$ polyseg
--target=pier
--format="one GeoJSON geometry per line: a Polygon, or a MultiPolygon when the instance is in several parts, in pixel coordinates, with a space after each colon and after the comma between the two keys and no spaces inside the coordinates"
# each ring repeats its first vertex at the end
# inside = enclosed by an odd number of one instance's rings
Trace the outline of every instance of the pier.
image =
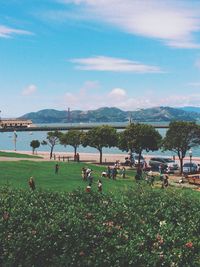
{"type": "Polygon", "coordinates": [[[20,128],[32,127],[32,125],[33,125],[31,120],[21,119],[1,119],[0,117],[0,129],[4,129],[8,128],[12,129],[17,128],[15,129],[20,128]]]}
{"type": "MultiPolygon", "coordinates": [[[[59,131],[78,130],[89,130],[97,126],[97,125],[92,124],[91,125],[87,124],[86,125],[82,124],[78,125],[52,126],[38,126],[22,127],[24,126],[18,127],[12,127],[0,128],[0,132],[12,132],[15,130],[19,132],[26,132],[47,131],[47,132],[52,131],[59,131]]],[[[104,125],[108,125],[118,130],[123,130],[129,125],[120,124],[117,125],[113,124],[101,124],[104,125]]],[[[170,127],[167,125],[152,125],[154,128],[159,129],[166,129],[170,127]]],[[[102,126],[100,125],[98,125],[98,126],[102,126]]]]}

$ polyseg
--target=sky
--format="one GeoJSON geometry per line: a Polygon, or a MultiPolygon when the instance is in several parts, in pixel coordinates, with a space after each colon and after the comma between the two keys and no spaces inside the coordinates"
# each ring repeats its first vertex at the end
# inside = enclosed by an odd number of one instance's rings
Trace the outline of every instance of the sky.
{"type": "Polygon", "coordinates": [[[158,106],[169,106],[173,107],[188,106],[200,106],[200,0],[194,0],[8,0],[0,0],[0,103],[1,117],[17,117],[29,112],[35,112],[43,109],[72,110],[89,110],[104,107],[117,107],[123,110],[135,110],[158,106]]]}

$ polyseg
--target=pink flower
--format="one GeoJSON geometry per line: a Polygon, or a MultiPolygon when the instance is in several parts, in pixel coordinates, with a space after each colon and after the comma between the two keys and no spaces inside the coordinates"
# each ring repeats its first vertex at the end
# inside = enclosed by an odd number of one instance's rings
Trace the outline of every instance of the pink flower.
{"type": "Polygon", "coordinates": [[[188,242],[184,245],[188,248],[192,248],[193,247],[193,243],[192,242],[188,242]]]}

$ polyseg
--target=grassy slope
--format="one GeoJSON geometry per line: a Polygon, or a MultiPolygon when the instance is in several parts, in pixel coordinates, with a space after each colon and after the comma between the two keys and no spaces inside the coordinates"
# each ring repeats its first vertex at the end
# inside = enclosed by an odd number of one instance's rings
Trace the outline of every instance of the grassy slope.
{"type": "Polygon", "coordinates": [[[0,157],[4,157],[19,158],[41,158],[43,157],[33,155],[21,154],[13,152],[6,152],[0,151],[0,157]]]}
{"type": "MultiPolygon", "coordinates": [[[[22,188],[24,189],[28,188],[28,181],[30,176],[34,177],[37,189],[46,189],[56,191],[71,191],[79,187],[84,189],[88,183],[82,181],[81,174],[81,169],[83,166],[93,168],[94,181],[93,190],[97,190],[97,181],[101,176],[101,172],[106,168],[102,166],[97,166],[89,164],[69,162],[70,163],[62,162],[59,163],[59,173],[56,175],[54,171],[55,162],[44,162],[22,161],[18,161],[16,162],[0,162],[0,186],[8,184],[15,188],[22,188]]],[[[131,169],[131,171],[127,171],[127,179],[121,179],[119,174],[116,181],[110,180],[106,178],[101,178],[103,182],[103,192],[114,191],[121,189],[126,188],[134,184],[133,181],[134,173],[131,169]]]]}

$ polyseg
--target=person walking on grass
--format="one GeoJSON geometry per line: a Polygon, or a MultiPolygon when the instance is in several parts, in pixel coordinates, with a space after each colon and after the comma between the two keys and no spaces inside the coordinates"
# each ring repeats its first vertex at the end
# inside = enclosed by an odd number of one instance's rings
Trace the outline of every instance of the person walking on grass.
{"type": "Polygon", "coordinates": [[[169,177],[166,175],[163,176],[162,185],[162,189],[167,188],[169,185],[169,180],[168,182],[169,177]]]}
{"type": "Polygon", "coordinates": [[[111,176],[111,169],[109,165],[107,168],[107,176],[110,180],[111,176]]]}
{"type": "Polygon", "coordinates": [[[30,189],[33,191],[35,190],[35,183],[33,177],[30,177],[29,182],[28,181],[30,189]]]}
{"type": "Polygon", "coordinates": [[[98,183],[98,191],[101,192],[102,192],[102,182],[99,178],[98,183]]]}
{"type": "Polygon", "coordinates": [[[55,174],[58,174],[59,166],[57,162],[55,165],[55,174]]]}
{"type": "Polygon", "coordinates": [[[86,172],[86,168],[84,167],[82,167],[81,174],[83,181],[86,181],[87,177],[86,172]]]}
{"type": "Polygon", "coordinates": [[[126,175],[126,171],[125,167],[123,167],[121,173],[121,177],[124,178],[125,178],[126,175]]]}

